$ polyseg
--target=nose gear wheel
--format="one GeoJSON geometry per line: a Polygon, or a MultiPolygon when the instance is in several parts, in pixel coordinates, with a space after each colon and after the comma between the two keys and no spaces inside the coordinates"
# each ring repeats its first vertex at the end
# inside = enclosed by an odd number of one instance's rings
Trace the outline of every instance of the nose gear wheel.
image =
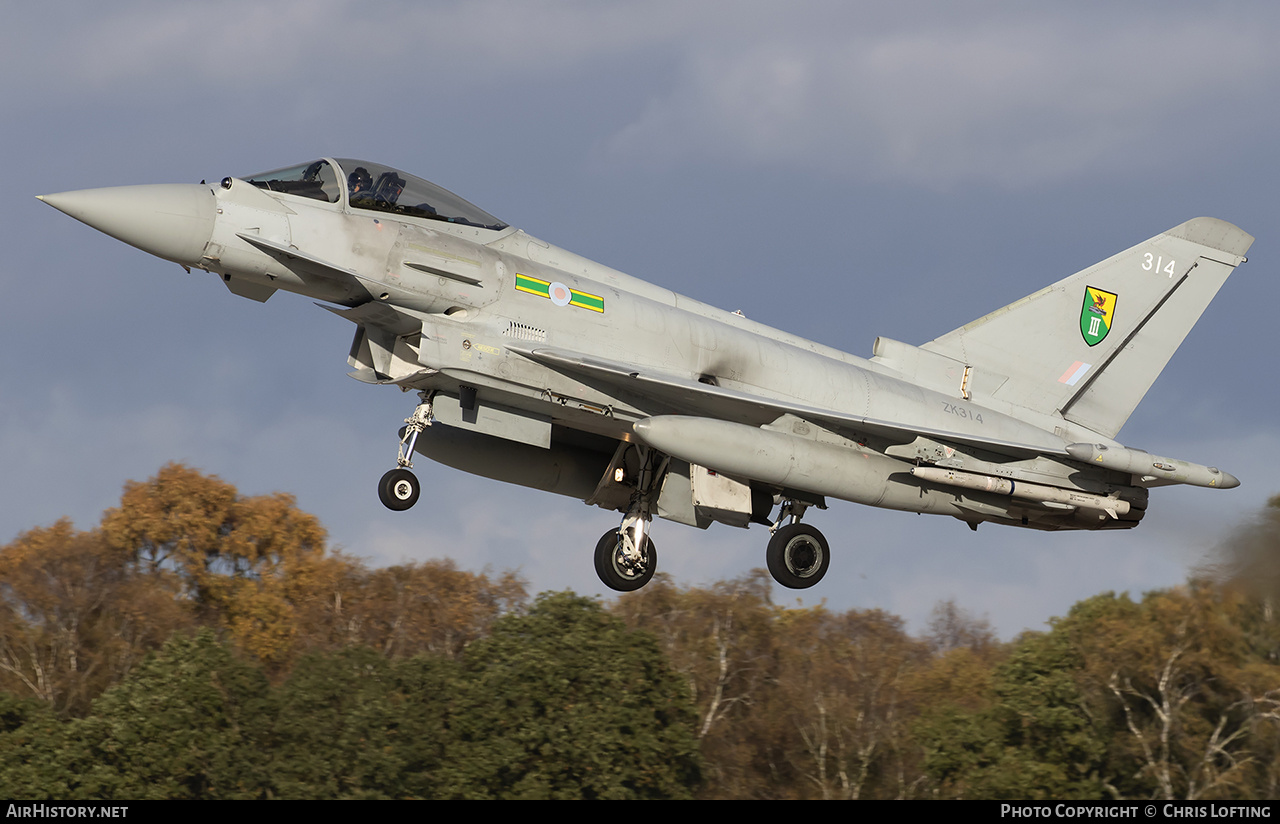
{"type": "Polygon", "coordinates": [[[406,469],[398,468],[389,471],[383,475],[378,486],[379,498],[386,507],[395,511],[403,511],[412,507],[417,501],[420,495],[420,485],[413,473],[406,469]]]}

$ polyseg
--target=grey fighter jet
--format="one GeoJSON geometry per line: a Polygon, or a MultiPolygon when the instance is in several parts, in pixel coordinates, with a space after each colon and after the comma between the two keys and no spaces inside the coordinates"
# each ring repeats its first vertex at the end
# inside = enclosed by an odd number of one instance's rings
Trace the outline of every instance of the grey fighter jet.
{"type": "Polygon", "coordinates": [[[573,497],[624,517],[598,541],[593,558],[601,581],[617,591],[637,590],[652,577],[658,560],[649,525],[654,516],[693,526],[768,526],[767,567],[783,586],[806,589],[821,580],[831,562],[828,541],[802,517],[831,498],[911,512],[950,515],[975,529],[983,522],[1048,530],[1133,528],[1143,519],[1151,487],[1177,483],[1229,489],[1240,482],[1221,470],[1128,448],[1113,439],[1254,239],[1221,219],[1195,218],[919,347],[877,337],[870,359],[859,358],[673,293],[534,238],[434,184],[393,168],[360,160],[330,158],[215,184],[129,186],[43,195],[44,203],[155,256],[216,274],[234,294],[264,302],[280,289],[308,296],[356,326],[347,361],[356,380],[416,392],[420,400],[401,432],[397,466],[380,479],[379,498],[392,510],[408,510],[419,499],[420,483],[410,470],[415,453],[471,473],[573,497]]]}

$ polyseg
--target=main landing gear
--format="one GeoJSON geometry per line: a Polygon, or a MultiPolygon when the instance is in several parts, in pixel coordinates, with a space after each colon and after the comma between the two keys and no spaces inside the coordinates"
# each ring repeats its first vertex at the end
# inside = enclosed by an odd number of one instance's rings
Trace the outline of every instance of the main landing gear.
{"type": "Polygon", "coordinates": [[[792,589],[804,589],[816,585],[826,573],[830,563],[829,543],[816,527],[798,522],[808,505],[794,501],[785,501],[778,520],[771,528],[771,535],[766,552],[766,564],[771,575],[779,584],[792,589]],[[791,522],[783,526],[778,526],[788,516],[791,522]]]}
{"type": "Polygon", "coordinates": [[[608,531],[597,543],[594,554],[596,572],[602,582],[611,589],[623,592],[635,591],[649,582],[657,568],[657,552],[648,531],[668,459],[647,447],[638,446],[641,467],[637,477],[628,510],[619,528],[608,531]]]}
{"type": "Polygon", "coordinates": [[[432,412],[432,394],[420,391],[420,403],[409,418],[404,421],[407,425],[401,440],[397,462],[398,467],[384,474],[378,484],[379,498],[386,507],[395,511],[403,511],[412,507],[418,500],[421,490],[420,484],[416,477],[410,470],[412,463],[411,459],[418,436],[431,424],[432,412]]]}
{"type": "MultiPolygon", "coordinates": [[[[782,586],[793,589],[805,589],[820,583],[830,566],[830,552],[827,540],[816,527],[799,522],[809,504],[790,500],[784,502],[777,521],[772,526],[766,553],[766,563],[771,576],[782,586]]],[[[650,511],[644,504],[646,496],[638,494],[621,526],[606,533],[596,545],[594,556],[596,572],[605,585],[616,591],[630,592],[642,588],[652,577],[657,565],[657,553],[648,531],[650,511]]]]}
{"type": "Polygon", "coordinates": [[[641,519],[631,527],[625,525],[605,533],[597,544],[594,555],[596,572],[602,582],[611,589],[622,592],[634,591],[646,585],[654,574],[657,564],[657,553],[653,542],[642,527],[645,522],[641,519]]]}

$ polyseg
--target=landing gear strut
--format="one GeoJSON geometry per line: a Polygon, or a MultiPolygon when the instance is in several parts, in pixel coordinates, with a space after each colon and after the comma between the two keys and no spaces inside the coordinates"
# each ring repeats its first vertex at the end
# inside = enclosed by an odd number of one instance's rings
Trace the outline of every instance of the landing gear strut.
{"type": "Polygon", "coordinates": [[[657,564],[656,548],[647,531],[652,518],[660,483],[665,471],[668,459],[654,451],[639,445],[641,464],[630,505],[620,527],[605,533],[597,544],[594,555],[597,574],[605,585],[617,591],[628,592],[637,590],[647,584],[654,574],[657,564]]]}
{"type": "Polygon", "coordinates": [[[784,502],[778,521],[771,530],[772,534],[766,550],[766,561],[770,574],[779,584],[792,589],[802,589],[811,587],[818,583],[826,573],[830,562],[829,544],[818,528],[798,522],[808,505],[793,501],[784,502]],[[778,526],[785,517],[791,517],[791,522],[784,526],[778,526]]]}
{"type": "Polygon", "coordinates": [[[407,425],[401,439],[397,462],[398,467],[384,474],[378,484],[379,498],[386,507],[395,511],[403,511],[413,507],[420,495],[421,487],[415,475],[411,472],[413,451],[418,437],[432,421],[432,401],[433,393],[419,392],[420,402],[410,417],[404,421],[407,425]]]}

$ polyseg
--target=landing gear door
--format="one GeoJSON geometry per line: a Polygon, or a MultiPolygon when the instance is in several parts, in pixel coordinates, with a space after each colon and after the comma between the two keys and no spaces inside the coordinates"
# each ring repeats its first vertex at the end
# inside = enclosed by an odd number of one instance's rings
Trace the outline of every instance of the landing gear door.
{"type": "Polygon", "coordinates": [[[714,521],[745,528],[752,521],[752,492],[748,485],[719,474],[700,466],[672,460],[664,479],[662,490],[658,500],[658,515],[665,519],[705,529],[714,521]]]}
{"type": "Polygon", "coordinates": [[[702,466],[691,465],[690,479],[693,505],[695,510],[716,521],[730,525],[745,528],[750,524],[752,512],[752,493],[748,485],[719,474],[702,466]]]}

